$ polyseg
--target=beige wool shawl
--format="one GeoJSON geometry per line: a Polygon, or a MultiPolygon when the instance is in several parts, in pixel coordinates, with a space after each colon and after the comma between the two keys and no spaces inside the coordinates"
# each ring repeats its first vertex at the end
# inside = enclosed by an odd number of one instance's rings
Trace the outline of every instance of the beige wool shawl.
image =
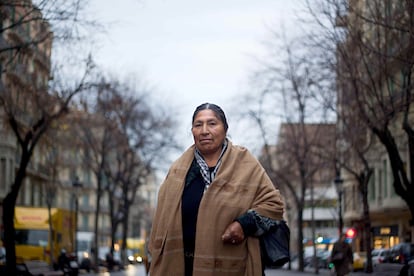
{"type": "MultiPolygon", "coordinates": [[[[251,276],[262,276],[259,240],[254,237],[248,237],[241,243],[236,245],[223,243],[221,238],[227,226],[251,208],[261,215],[274,219],[282,219],[283,213],[283,204],[279,190],[275,188],[271,181],[258,161],[244,147],[233,145],[230,141],[214,180],[204,194],[200,203],[197,220],[194,258],[193,275],[200,276],[226,276],[230,275],[251,276]]],[[[185,178],[194,157],[194,144],[176,161],[172,165],[160,189],[158,196],[158,203],[153,222],[149,245],[149,250],[152,258],[150,272],[150,276],[184,276],[184,257],[182,233],[181,198],[184,187],[185,178]]]]}

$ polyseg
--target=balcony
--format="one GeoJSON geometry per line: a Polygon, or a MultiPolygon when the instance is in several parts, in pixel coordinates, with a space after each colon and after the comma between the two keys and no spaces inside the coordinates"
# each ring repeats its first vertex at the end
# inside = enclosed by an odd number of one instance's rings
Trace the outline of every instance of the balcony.
{"type": "Polygon", "coordinates": [[[96,211],[96,207],[91,205],[85,204],[80,204],[79,209],[80,212],[85,213],[94,213],[96,211]]]}
{"type": "Polygon", "coordinates": [[[37,167],[37,171],[42,174],[48,176],[50,175],[50,168],[42,164],[38,164],[37,167]]]}

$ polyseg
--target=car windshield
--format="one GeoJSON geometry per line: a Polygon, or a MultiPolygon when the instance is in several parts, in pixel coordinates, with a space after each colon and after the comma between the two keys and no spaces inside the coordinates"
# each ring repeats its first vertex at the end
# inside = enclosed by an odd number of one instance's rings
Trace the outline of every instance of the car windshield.
{"type": "Polygon", "coordinates": [[[43,246],[47,246],[48,242],[48,231],[46,230],[16,230],[15,241],[16,245],[24,245],[43,246]]]}
{"type": "Polygon", "coordinates": [[[386,256],[388,254],[388,250],[383,250],[385,251],[381,251],[379,255],[382,256],[386,256]]]}

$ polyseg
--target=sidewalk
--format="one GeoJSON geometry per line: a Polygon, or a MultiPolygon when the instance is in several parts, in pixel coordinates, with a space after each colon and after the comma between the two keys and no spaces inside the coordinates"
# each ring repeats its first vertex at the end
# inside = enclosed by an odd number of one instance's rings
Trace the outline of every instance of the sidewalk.
{"type": "MultiPolygon", "coordinates": [[[[294,276],[313,275],[330,276],[335,275],[333,271],[326,269],[319,269],[318,274],[315,274],[314,268],[306,267],[304,272],[297,271],[296,269],[288,270],[287,268],[275,269],[265,269],[265,276],[274,276],[279,275],[294,276]]],[[[401,269],[403,265],[395,264],[383,264],[375,267],[373,273],[357,272],[353,272],[348,275],[351,276],[366,276],[370,275],[381,276],[398,276],[401,269]]]]}
{"type": "MultiPolygon", "coordinates": [[[[282,268],[280,269],[266,269],[265,272],[265,276],[274,276],[279,275],[294,276],[315,275],[314,270],[307,269],[303,272],[302,272],[295,270],[290,270],[282,268]]],[[[318,274],[317,275],[325,276],[329,276],[333,275],[330,270],[324,269],[320,269],[318,274]]]]}

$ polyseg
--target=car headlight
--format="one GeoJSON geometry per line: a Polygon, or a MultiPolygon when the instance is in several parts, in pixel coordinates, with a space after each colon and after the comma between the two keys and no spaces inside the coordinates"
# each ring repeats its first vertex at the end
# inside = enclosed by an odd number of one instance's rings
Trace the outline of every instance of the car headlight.
{"type": "Polygon", "coordinates": [[[136,259],[137,262],[141,263],[143,260],[144,259],[140,256],[139,255],[136,259]]]}
{"type": "Polygon", "coordinates": [[[132,256],[128,256],[128,260],[131,262],[134,261],[134,257],[132,256]]]}

